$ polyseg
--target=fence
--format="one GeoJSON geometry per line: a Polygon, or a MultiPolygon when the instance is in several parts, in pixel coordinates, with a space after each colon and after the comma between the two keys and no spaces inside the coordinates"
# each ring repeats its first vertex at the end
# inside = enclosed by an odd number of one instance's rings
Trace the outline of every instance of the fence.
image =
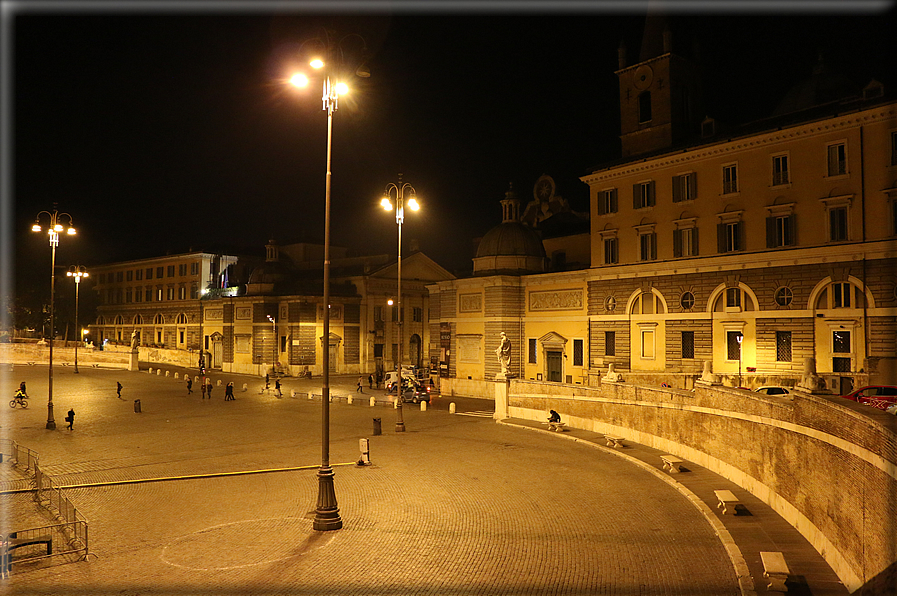
{"type": "Polygon", "coordinates": [[[33,498],[36,503],[47,510],[63,523],[9,532],[0,537],[0,577],[6,577],[14,565],[37,562],[44,559],[61,556],[77,556],[77,560],[84,560],[89,556],[88,522],[64,493],[62,489],[54,485],[52,478],[41,471],[38,454],[12,440],[4,439],[0,441],[0,462],[3,454],[9,454],[12,464],[32,474],[34,486],[33,498]],[[12,551],[22,549],[14,560],[12,551]]]}

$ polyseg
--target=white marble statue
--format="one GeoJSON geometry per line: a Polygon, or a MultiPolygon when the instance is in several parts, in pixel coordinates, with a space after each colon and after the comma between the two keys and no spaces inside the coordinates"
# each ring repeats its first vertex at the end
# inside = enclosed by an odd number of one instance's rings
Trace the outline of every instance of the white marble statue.
{"type": "Polygon", "coordinates": [[[501,365],[501,374],[507,374],[510,372],[511,350],[511,343],[505,332],[500,332],[500,343],[495,352],[501,365]]]}

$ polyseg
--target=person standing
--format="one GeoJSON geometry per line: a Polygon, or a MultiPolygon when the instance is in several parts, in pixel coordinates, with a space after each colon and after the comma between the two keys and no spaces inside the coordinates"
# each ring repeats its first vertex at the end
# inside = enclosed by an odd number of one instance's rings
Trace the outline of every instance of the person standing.
{"type": "Polygon", "coordinates": [[[265,379],[265,390],[267,391],[269,388],[270,383],[269,380],[269,376],[266,372],[265,379]]]}
{"type": "Polygon", "coordinates": [[[369,374],[368,380],[369,384],[369,389],[373,389],[373,386],[374,378],[373,374],[369,374]]]}
{"type": "Polygon", "coordinates": [[[229,382],[226,387],[225,392],[225,401],[231,401],[235,399],[234,397],[233,390],[233,382],[229,382]]]}
{"type": "Polygon", "coordinates": [[[202,399],[206,399],[207,386],[204,378],[202,381],[201,387],[202,399]]]}
{"type": "Polygon", "coordinates": [[[208,379],[207,387],[207,391],[208,397],[211,401],[212,397],[212,392],[213,386],[211,380],[212,379],[208,379]]]}
{"type": "Polygon", "coordinates": [[[70,409],[67,414],[65,421],[69,423],[67,427],[69,430],[73,430],[73,424],[75,413],[73,409],[70,409]]]}
{"type": "Polygon", "coordinates": [[[117,382],[117,395],[119,399],[123,399],[121,395],[121,392],[123,387],[120,382],[117,382]]]}
{"type": "Polygon", "coordinates": [[[186,384],[188,395],[193,393],[192,392],[192,382],[193,384],[192,378],[188,375],[187,377],[186,384]]]}
{"type": "Polygon", "coordinates": [[[279,378],[275,380],[275,394],[278,398],[282,397],[281,384],[279,378]]]}

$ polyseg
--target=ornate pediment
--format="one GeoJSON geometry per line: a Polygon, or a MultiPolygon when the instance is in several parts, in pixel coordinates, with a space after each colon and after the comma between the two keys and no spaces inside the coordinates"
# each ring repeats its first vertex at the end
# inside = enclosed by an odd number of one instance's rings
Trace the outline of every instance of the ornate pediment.
{"type": "Polygon", "coordinates": [[[546,348],[556,348],[563,349],[568,340],[556,332],[550,332],[539,338],[539,342],[546,348]]]}

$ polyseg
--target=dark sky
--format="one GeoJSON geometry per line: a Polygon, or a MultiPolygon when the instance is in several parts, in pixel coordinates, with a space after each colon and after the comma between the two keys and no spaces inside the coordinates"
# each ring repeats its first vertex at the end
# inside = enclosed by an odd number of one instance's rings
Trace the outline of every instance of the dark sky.
{"type": "MultiPolygon", "coordinates": [[[[589,10],[561,13],[550,2],[534,12],[512,2],[490,14],[448,10],[438,13],[411,10],[331,17],[302,12],[298,3],[288,12],[224,13],[219,6],[161,2],[142,12],[111,1],[103,12],[70,3],[68,11],[12,11],[4,15],[11,70],[4,73],[8,114],[5,201],[15,209],[13,237],[21,283],[50,264],[46,236],[27,232],[37,212],[53,206],[72,214],[80,235],[61,240],[58,264],[92,264],[223,246],[260,250],[271,235],[281,243],[322,240],[327,122],[317,83],[303,95],[282,83],[302,41],[318,34],[322,23],[367,38],[372,77],[360,80],[334,116],[332,180],[333,242],[367,253],[395,253],[396,221],[377,206],[384,187],[401,173],[416,189],[424,208],[406,218],[403,236],[420,240],[422,250],[450,269],[470,266],[471,241],[501,221],[499,202],[512,181],[525,205],[537,177],[547,172],[575,210],[588,211],[588,188],[578,180],[592,166],[619,156],[617,46],[624,39],[632,62],[637,57],[645,14],[603,10],[600,2],[582,2],[589,10]]],[[[808,76],[821,50],[827,63],[863,86],[873,76],[893,86],[893,8],[886,14],[830,14],[819,10],[774,14],[703,14],[692,2],[673,16],[674,48],[690,54],[697,40],[709,115],[739,121],[766,116],[794,82],[808,76]]],[[[341,46],[350,54],[358,47],[351,37],[341,46]]]]}

